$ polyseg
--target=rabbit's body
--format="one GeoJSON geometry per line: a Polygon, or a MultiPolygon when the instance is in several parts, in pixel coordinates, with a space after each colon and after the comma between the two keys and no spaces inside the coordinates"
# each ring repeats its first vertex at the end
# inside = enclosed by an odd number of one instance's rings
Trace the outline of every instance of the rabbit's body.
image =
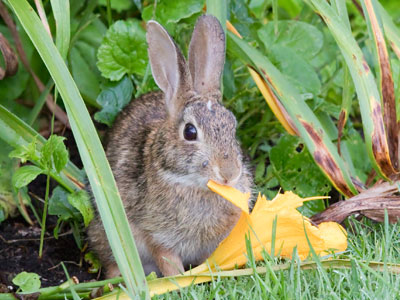
{"type": "MultiPolygon", "coordinates": [[[[241,152],[235,137],[236,121],[232,113],[220,104],[219,82],[221,71],[221,57],[215,62],[211,62],[219,71],[211,78],[214,82],[197,77],[192,85],[192,75],[182,55],[165,31],[153,21],[149,37],[149,54],[152,65],[152,71],[157,83],[164,92],[149,93],[131,102],[118,117],[109,135],[107,154],[116,181],[146,274],[152,271],[166,275],[175,274],[190,266],[201,264],[228,234],[236,223],[240,215],[240,209],[208,189],[206,185],[209,179],[225,184],[233,185],[244,192],[250,192],[251,177],[242,159],[241,152]],[[170,47],[174,50],[162,49],[164,52],[177,51],[169,60],[176,59],[176,63],[171,66],[160,66],[158,62],[169,58],[155,57],[152,53],[153,47],[170,47]],[[153,36],[161,45],[154,46],[153,36]],[[196,79],[197,83],[201,87],[196,90],[196,79]]],[[[118,275],[118,271],[102,227],[100,218],[96,219],[89,227],[88,234],[90,240],[107,270],[108,276],[118,275]]],[[[214,17],[205,16],[196,35],[212,30],[221,30],[218,22],[214,17]]],[[[217,40],[217,52],[221,46],[220,31],[212,32],[217,40]]],[[[197,65],[189,59],[189,66],[194,69],[197,65]]]]}

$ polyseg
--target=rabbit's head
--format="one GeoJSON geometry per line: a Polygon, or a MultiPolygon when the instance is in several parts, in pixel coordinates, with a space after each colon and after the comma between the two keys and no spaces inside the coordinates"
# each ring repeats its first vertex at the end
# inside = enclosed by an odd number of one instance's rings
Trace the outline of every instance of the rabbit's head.
{"type": "Polygon", "coordinates": [[[235,136],[237,123],[234,115],[221,104],[220,82],[225,58],[225,35],[219,22],[215,17],[207,15],[199,18],[194,29],[189,49],[188,64],[177,46],[164,28],[154,20],[147,23],[147,30],[148,52],[153,76],[157,84],[164,93],[167,116],[166,122],[157,134],[155,148],[153,152],[160,157],[159,174],[169,181],[204,188],[210,178],[222,184],[240,187],[240,180],[245,170],[242,160],[241,150],[235,136]]]}

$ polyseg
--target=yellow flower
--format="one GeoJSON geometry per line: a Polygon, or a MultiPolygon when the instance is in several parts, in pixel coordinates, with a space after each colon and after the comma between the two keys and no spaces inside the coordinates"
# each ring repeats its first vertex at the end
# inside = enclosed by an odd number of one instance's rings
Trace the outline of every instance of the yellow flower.
{"type": "MultiPolygon", "coordinates": [[[[247,201],[249,197],[230,187],[222,186],[210,181],[208,184],[209,188],[242,209],[243,212],[238,222],[229,235],[208,259],[208,263],[214,271],[216,266],[224,270],[232,269],[236,266],[242,266],[247,262],[245,236],[249,234],[254,255],[256,260],[262,260],[262,250],[271,251],[273,224],[274,219],[277,219],[275,238],[275,251],[274,256],[278,254],[283,257],[291,257],[293,250],[296,245],[299,258],[304,259],[308,256],[310,251],[305,232],[313,248],[317,254],[328,254],[328,250],[339,252],[346,250],[347,246],[347,236],[345,230],[338,223],[332,222],[321,223],[318,227],[312,225],[309,219],[303,216],[297,210],[307,199],[303,199],[291,192],[279,194],[271,201],[267,201],[264,196],[259,195],[253,211],[249,214],[247,207],[247,201]]],[[[203,264],[192,270],[191,275],[209,271],[207,265],[203,264]]]]}
{"type": "MultiPolygon", "coordinates": [[[[268,201],[264,196],[259,195],[253,211],[249,214],[248,205],[249,194],[244,194],[234,188],[220,185],[209,180],[208,187],[243,210],[242,214],[238,222],[229,235],[217,248],[211,255],[206,262],[191,270],[186,272],[182,275],[168,278],[159,278],[148,282],[151,295],[160,294],[194,284],[211,281],[210,271],[214,273],[217,269],[228,270],[243,266],[247,261],[245,235],[250,237],[253,252],[256,260],[263,260],[262,251],[271,252],[271,247],[274,221],[276,218],[275,247],[274,256],[278,254],[282,257],[291,257],[294,247],[297,247],[297,252],[300,258],[305,259],[309,254],[310,250],[305,232],[315,252],[322,255],[327,254],[331,251],[338,252],[346,250],[347,246],[347,234],[343,227],[333,222],[322,223],[317,227],[312,225],[308,218],[304,217],[296,210],[307,200],[321,199],[321,197],[303,199],[291,192],[277,195],[272,201],[268,201]]],[[[126,295],[120,295],[118,299],[128,299],[126,295]]],[[[105,297],[101,299],[111,299],[105,297]]]]}

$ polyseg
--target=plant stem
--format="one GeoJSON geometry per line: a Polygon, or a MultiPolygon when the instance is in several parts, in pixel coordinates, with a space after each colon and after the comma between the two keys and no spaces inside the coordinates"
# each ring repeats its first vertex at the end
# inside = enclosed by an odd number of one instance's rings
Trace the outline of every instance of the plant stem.
{"type": "Polygon", "coordinates": [[[50,183],[50,171],[47,171],[46,189],[45,194],[45,200],[42,219],[41,234],[40,239],[39,258],[43,257],[42,256],[42,252],[43,248],[44,237],[46,225],[46,221],[48,204],[49,191],[50,183]]]}
{"type": "Polygon", "coordinates": [[[112,23],[112,19],[111,4],[111,0],[107,0],[107,16],[108,26],[110,27],[112,23]]]}

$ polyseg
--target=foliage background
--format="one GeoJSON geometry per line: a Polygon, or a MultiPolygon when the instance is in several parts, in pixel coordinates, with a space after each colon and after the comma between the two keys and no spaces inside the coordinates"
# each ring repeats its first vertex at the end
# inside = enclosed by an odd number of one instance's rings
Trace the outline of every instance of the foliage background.
{"type": "MultiPolygon", "coordinates": [[[[154,18],[164,25],[186,55],[195,20],[204,12],[204,1],[196,0],[179,1],[169,0],[150,1],[130,0],[111,0],[111,10],[107,9],[107,0],[70,0],[71,41],[66,58],[67,65],[94,119],[101,137],[112,124],[117,113],[134,98],[157,88],[152,78],[148,62],[145,38],[145,22],[154,18]]],[[[302,97],[318,117],[324,128],[334,142],[337,136],[336,125],[342,105],[343,88],[346,83],[343,58],[334,40],[322,19],[300,0],[230,0],[228,4],[228,18],[245,39],[264,53],[294,86],[299,89],[302,97]]],[[[272,113],[242,62],[228,50],[223,77],[224,95],[223,102],[238,118],[238,136],[254,170],[256,189],[272,198],[280,189],[293,191],[304,197],[316,195],[331,195],[336,200],[341,197],[333,188],[312,159],[301,139],[288,135],[272,113]]],[[[28,70],[20,62],[17,74],[0,81],[0,104],[28,123],[45,137],[50,135],[52,113],[43,105],[42,96],[28,70]],[[35,107],[42,111],[39,116],[34,115],[35,107]]],[[[345,154],[353,161],[356,175],[361,182],[365,182],[372,169],[363,142],[363,134],[359,108],[352,84],[350,90],[352,102],[349,119],[344,130],[342,142],[348,150],[345,154]]],[[[70,194],[59,186],[50,192],[49,213],[59,216],[59,225],[68,221],[74,231],[78,246],[83,247],[80,241],[83,223],[87,223],[86,207],[77,207],[69,200],[70,194]]],[[[364,54],[369,65],[374,66],[371,41],[368,36],[366,24],[362,16],[352,1],[346,1],[353,33],[364,54]]],[[[18,20],[13,17],[30,65],[42,82],[52,85],[49,73],[18,20]]],[[[0,192],[2,196],[12,192],[11,179],[17,168],[9,156],[12,148],[0,139],[0,192]]],[[[396,24],[400,25],[400,6],[397,0],[382,0],[382,4],[390,14],[396,24]]],[[[396,95],[399,100],[400,66],[399,61],[391,52],[391,62],[396,95]]],[[[309,216],[324,209],[328,203],[321,200],[306,203],[302,212],[309,216]]],[[[56,32],[55,20],[49,1],[43,1],[51,31],[56,32]]],[[[0,223],[13,210],[0,198],[0,223]]],[[[41,208],[41,204],[29,197],[26,189],[22,189],[26,206],[41,208]]],[[[0,21],[0,31],[16,49],[10,31],[4,23],[0,21]]],[[[65,126],[56,119],[53,131],[59,135],[65,135],[65,126]]],[[[62,100],[57,98],[57,104],[64,109],[62,100]]],[[[78,155],[72,152],[71,159],[78,155]]],[[[400,106],[397,100],[397,111],[400,106]]]]}
{"type": "MultiPolygon", "coordinates": [[[[165,26],[186,55],[194,22],[204,11],[204,2],[199,0],[179,1],[166,0],[152,1],[112,0],[109,12],[106,0],[70,0],[71,41],[66,61],[76,83],[102,134],[113,122],[117,113],[134,98],[157,88],[152,78],[148,62],[145,38],[145,22],[154,18],[165,26]]],[[[279,1],[271,0],[228,1],[228,18],[245,39],[261,50],[300,92],[302,97],[317,116],[334,142],[337,135],[334,120],[338,120],[342,102],[343,87],[345,83],[343,58],[334,40],[322,19],[300,0],[279,1]]],[[[223,103],[236,114],[238,121],[238,136],[253,167],[257,190],[272,198],[280,188],[293,191],[304,197],[315,195],[331,195],[336,199],[340,197],[316,165],[301,140],[286,133],[266,104],[242,62],[228,51],[223,77],[224,93],[223,103]]],[[[17,74],[0,81],[0,103],[23,120],[32,120],[32,107],[37,106],[40,99],[40,93],[28,72],[21,63],[17,74]]],[[[342,142],[348,150],[346,154],[354,161],[355,172],[361,183],[366,181],[371,168],[362,140],[363,136],[360,114],[353,87],[351,87],[351,116],[345,128],[342,142]]],[[[367,34],[366,23],[354,4],[349,0],[347,4],[353,32],[369,64],[373,65],[371,42],[367,34]]],[[[44,83],[51,82],[50,77],[43,63],[17,19],[14,19],[26,54],[33,70],[44,83]]],[[[44,107],[38,118],[34,119],[33,128],[49,136],[51,113],[44,107]]],[[[2,141],[0,155],[2,180],[6,182],[11,177],[8,154],[11,149],[2,141]]],[[[396,0],[385,0],[381,2],[398,25],[400,21],[400,9],[396,0]]],[[[307,216],[322,210],[328,205],[321,200],[307,203],[303,211],[307,216]]],[[[396,96],[399,92],[400,62],[393,56],[391,60],[396,96]]],[[[55,23],[49,2],[44,1],[44,7],[47,12],[51,31],[55,33],[55,23]]],[[[0,24],[0,32],[13,44],[11,33],[5,24],[0,24]]],[[[56,134],[64,132],[63,124],[56,121],[56,134]]],[[[57,104],[62,107],[62,100],[57,104]]]]}

